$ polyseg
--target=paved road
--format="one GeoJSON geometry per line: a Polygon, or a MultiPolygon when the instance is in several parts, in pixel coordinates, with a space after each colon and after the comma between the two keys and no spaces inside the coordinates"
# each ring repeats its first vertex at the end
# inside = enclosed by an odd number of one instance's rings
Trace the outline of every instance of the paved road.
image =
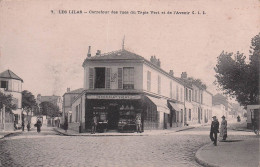
{"type": "MultiPolygon", "coordinates": [[[[49,129],[45,129],[39,134],[35,132],[25,132],[22,134],[8,137],[4,139],[0,140],[0,161],[3,166],[89,166],[99,166],[97,167],[106,166],[111,167],[132,166],[152,167],[163,166],[199,166],[194,159],[195,152],[203,145],[210,142],[208,135],[209,127],[200,127],[195,129],[159,136],[117,136],[97,137],[85,136],[81,137],[67,136],[60,136],[49,129]]],[[[229,133],[229,138],[242,139],[246,137],[250,137],[251,133],[233,131],[229,133]]]]}

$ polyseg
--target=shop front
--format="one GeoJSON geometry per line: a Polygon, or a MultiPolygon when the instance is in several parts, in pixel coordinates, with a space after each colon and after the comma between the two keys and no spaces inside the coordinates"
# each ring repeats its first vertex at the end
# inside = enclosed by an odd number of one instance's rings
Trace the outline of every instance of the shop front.
{"type": "Polygon", "coordinates": [[[90,130],[91,128],[92,119],[94,115],[97,117],[98,124],[97,125],[97,131],[100,132],[112,131],[127,132],[135,132],[136,127],[135,124],[135,120],[136,116],[141,115],[143,110],[142,95],[104,95],[105,94],[98,95],[94,94],[90,94],[86,96],[86,121],[85,125],[87,130],[90,130]]]}

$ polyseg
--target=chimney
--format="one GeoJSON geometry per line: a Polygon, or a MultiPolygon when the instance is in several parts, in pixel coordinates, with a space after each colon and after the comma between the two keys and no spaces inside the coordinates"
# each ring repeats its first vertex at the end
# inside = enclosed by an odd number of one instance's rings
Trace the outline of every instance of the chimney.
{"type": "Polygon", "coordinates": [[[174,76],[174,74],[173,70],[170,70],[169,73],[171,76],[174,76]]]}
{"type": "Polygon", "coordinates": [[[91,57],[91,46],[89,46],[88,51],[87,57],[91,57]]]}
{"type": "Polygon", "coordinates": [[[100,56],[101,54],[101,50],[97,50],[96,55],[96,56],[100,56]]]}
{"type": "Polygon", "coordinates": [[[157,66],[160,67],[161,65],[160,59],[158,59],[157,62],[157,66]]]}
{"type": "Polygon", "coordinates": [[[70,92],[70,88],[67,88],[67,92],[70,92]]]}
{"type": "Polygon", "coordinates": [[[181,77],[182,78],[184,79],[187,78],[187,72],[182,72],[181,77]]]}

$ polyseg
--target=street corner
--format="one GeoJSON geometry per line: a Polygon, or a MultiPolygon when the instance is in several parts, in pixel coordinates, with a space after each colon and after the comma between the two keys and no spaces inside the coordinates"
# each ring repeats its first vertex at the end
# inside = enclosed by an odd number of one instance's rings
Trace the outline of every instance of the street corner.
{"type": "Polygon", "coordinates": [[[199,148],[195,154],[195,159],[197,163],[205,167],[220,167],[219,165],[209,162],[209,158],[208,160],[204,155],[204,154],[207,149],[207,152],[209,156],[209,157],[213,157],[210,152],[209,150],[210,150],[215,147],[212,143],[209,143],[199,148]]]}

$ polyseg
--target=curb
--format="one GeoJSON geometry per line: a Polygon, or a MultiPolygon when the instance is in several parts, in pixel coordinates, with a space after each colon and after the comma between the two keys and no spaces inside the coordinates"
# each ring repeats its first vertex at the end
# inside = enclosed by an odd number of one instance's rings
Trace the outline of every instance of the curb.
{"type": "Polygon", "coordinates": [[[221,167],[215,164],[209,163],[204,160],[201,155],[200,155],[202,150],[212,144],[213,143],[208,143],[210,144],[207,144],[198,149],[196,153],[195,154],[195,161],[199,164],[205,167],[221,167]]]}
{"type": "Polygon", "coordinates": [[[0,139],[2,139],[9,136],[13,134],[21,134],[22,132],[23,131],[20,131],[16,132],[11,132],[4,135],[2,135],[1,134],[0,139]]]}
{"type": "MultiPolygon", "coordinates": [[[[53,128],[54,131],[62,135],[67,136],[88,136],[97,137],[112,136],[151,136],[151,134],[135,134],[137,133],[129,134],[118,134],[114,135],[108,134],[86,134],[86,133],[82,135],[80,134],[71,134],[64,132],[62,132],[56,128],[53,128]]],[[[177,130],[175,131],[163,132],[160,134],[157,135],[163,135],[167,134],[174,133],[187,130],[196,128],[194,127],[189,127],[189,128],[177,130]]]]}

